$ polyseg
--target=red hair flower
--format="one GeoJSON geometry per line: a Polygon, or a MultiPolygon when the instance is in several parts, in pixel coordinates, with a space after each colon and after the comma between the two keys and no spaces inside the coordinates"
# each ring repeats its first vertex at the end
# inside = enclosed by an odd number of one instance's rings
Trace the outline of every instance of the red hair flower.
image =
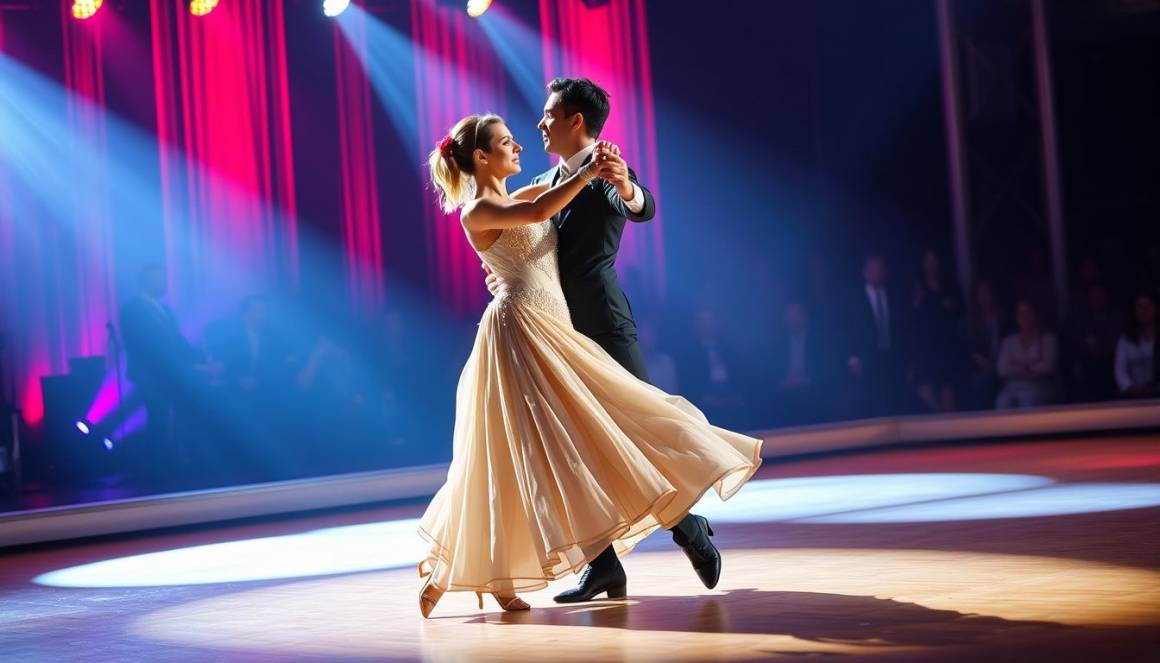
{"type": "Polygon", "coordinates": [[[437,146],[442,157],[446,159],[452,157],[454,141],[452,137],[448,135],[443,138],[438,142],[437,146]]]}

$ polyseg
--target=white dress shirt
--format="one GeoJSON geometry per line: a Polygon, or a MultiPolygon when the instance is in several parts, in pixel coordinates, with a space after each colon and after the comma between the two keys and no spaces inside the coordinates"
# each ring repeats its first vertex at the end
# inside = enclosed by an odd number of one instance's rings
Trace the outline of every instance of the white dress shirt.
{"type": "MultiPolygon", "coordinates": [[[[562,159],[559,165],[560,174],[561,178],[566,177],[579,169],[584,162],[595,150],[596,142],[582,149],[566,160],[562,159]]],[[[626,207],[634,214],[638,214],[644,209],[645,201],[641,188],[634,183],[631,183],[633,188],[634,193],[632,198],[625,201],[626,207]]]]}
{"type": "Polygon", "coordinates": [[[1131,387],[1137,385],[1151,386],[1157,379],[1153,374],[1154,360],[1153,356],[1156,350],[1156,338],[1142,339],[1138,342],[1130,339],[1122,335],[1118,342],[1115,355],[1115,376],[1117,384],[1121,392],[1125,392],[1131,387]]]}
{"type": "Polygon", "coordinates": [[[875,318],[878,346],[879,350],[889,350],[891,346],[890,327],[890,312],[885,288],[875,288],[867,282],[865,289],[875,318]]]}

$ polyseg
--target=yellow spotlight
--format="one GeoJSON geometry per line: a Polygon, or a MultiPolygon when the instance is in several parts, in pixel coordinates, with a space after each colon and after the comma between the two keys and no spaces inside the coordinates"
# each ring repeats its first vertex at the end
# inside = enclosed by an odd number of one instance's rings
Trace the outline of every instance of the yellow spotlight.
{"type": "Polygon", "coordinates": [[[77,19],[83,20],[93,17],[103,4],[103,0],[74,0],[72,7],[72,15],[77,19]]]}
{"type": "Polygon", "coordinates": [[[203,16],[207,15],[218,5],[220,0],[191,0],[189,5],[191,13],[196,16],[203,16]]]}
{"type": "Polygon", "coordinates": [[[492,3],[492,0],[468,0],[467,5],[467,12],[469,16],[477,18],[481,16],[485,13],[492,3]]]}

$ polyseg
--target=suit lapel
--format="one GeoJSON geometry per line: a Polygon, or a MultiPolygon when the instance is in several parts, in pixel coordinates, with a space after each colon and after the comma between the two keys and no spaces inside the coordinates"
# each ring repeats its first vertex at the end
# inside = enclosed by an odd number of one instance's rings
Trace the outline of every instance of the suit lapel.
{"type": "MultiPolygon", "coordinates": [[[[582,191],[558,213],[551,218],[558,229],[562,228],[578,199],[584,192],[582,191]]],[[[558,182],[561,176],[561,167],[558,165],[553,176],[553,186],[558,182]]],[[[581,162],[579,168],[583,168],[591,162],[593,154],[589,154],[587,158],[581,162]]]]}

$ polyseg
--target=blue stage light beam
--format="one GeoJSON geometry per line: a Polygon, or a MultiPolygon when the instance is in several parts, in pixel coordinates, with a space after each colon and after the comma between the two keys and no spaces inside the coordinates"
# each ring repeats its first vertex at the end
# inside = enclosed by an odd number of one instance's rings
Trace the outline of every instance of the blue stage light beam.
{"type": "Polygon", "coordinates": [[[542,64],[543,51],[541,35],[533,30],[512,13],[501,6],[497,6],[479,19],[479,24],[516,85],[521,98],[535,118],[540,114],[547,95],[542,64]]]}
{"type": "MultiPolygon", "coordinates": [[[[70,103],[84,105],[88,101],[70,98],[65,88],[0,53],[0,166],[8,184],[0,222],[10,225],[15,242],[37,255],[48,227],[75,244],[87,245],[85,206],[94,204],[75,183],[94,180],[107,199],[114,233],[120,239],[118,260],[127,276],[124,291],[129,292],[137,265],[159,261],[164,248],[161,219],[166,218],[176,237],[182,237],[192,222],[185,208],[168,206],[156,171],[147,165],[165,161],[171,172],[196,173],[199,180],[212,181],[215,189],[242,202],[258,194],[233,185],[189,160],[184,153],[157,145],[156,138],[110,112],[105,115],[106,148],[91,143],[72,129],[66,113],[70,103]]],[[[341,247],[331,238],[319,236],[307,219],[299,219],[299,264],[313,274],[311,297],[279,298],[272,292],[291,346],[308,348],[324,332],[333,339],[335,306],[348,297],[344,273],[328,266],[342,263],[341,247]]],[[[207,272],[228,275],[233,284],[228,295],[200,290],[194,303],[178,311],[186,337],[197,342],[208,323],[236,310],[236,295],[270,291],[271,284],[251,258],[227,247],[207,244],[199,258],[207,272]]],[[[208,404],[208,414],[248,439],[269,440],[269,444],[247,447],[244,458],[221,459],[259,469],[254,480],[295,470],[282,447],[286,441],[269,435],[270,421],[235,399],[220,399],[208,404]]],[[[421,354],[446,341],[452,327],[435,304],[400,283],[392,294],[400,312],[424,330],[422,342],[412,349],[421,354]]],[[[379,428],[359,430],[350,443],[352,449],[359,445],[382,446],[394,432],[379,428]]],[[[436,418],[435,411],[443,405],[407,401],[401,408],[417,419],[436,418]]],[[[356,385],[376,384],[374,370],[368,362],[353,362],[351,379],[356,385]]],[[[358,357],[375,351],[368,340],[337,341],[358,357]]],[[[277,226],[288,222],[269,200],[259,200],[277,226]]],[[[0,294],[0,313],[18,309],[21,301],[0,294]]],[[[430,448],[450,450],[450,431],[430,448]]],[[[125,434],[137,426],[137,417],[119,426],[125,434]]],[[[116,311],[108,311],[109,319],[115,321],[116,311]]],[[[441,456],[423,460],[436,463],[441,456]]],[[[253,207],[243,202],[237,208],[253,207]]]]}
{"type": "Polygon", "coordinates": [[[418,126],[416,114],[415,84],[413,46],[409,37],[371,15],[358,5],[353,5],[335,19],[353,52],[360,60],[377,98],[389,117],[403,143],[412,155],[420,156],[418,141],[418,126]]]}

